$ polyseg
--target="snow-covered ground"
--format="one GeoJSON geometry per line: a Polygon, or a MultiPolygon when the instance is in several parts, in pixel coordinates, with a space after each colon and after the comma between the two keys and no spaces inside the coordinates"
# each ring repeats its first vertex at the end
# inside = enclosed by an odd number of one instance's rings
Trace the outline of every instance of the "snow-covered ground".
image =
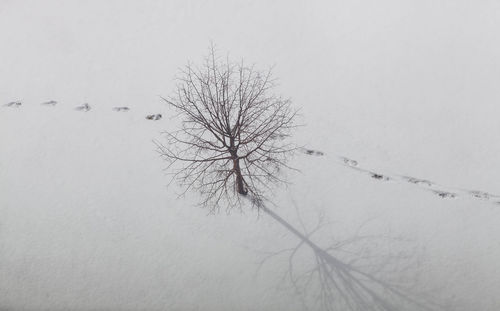
{"type": "MultiPolygon", "coordinates": [[[[254,210],[214,215],[196,207],[197,195],[192,193],[178,199],[176,186],[166,187],[169,180],[152,140],[161,138],[161,131],[174,128],[177,122],[158,96],[171,93],[176,70],[190,60],[197,62],[205,55],[211,40],[235,59],[242,57],[262,68],[275,65],[274,74],[281,81],[277,91],[291,98],[301,110],[304,125],[295,135],[296,143],[325,154],[298,153],[290,163],[302,172],[289,172],[290,186],[277,189],[271,209],[301,231],[314,230],[320,217],[325,225],[310,238],[322,247],[364,236],[371,238],[353,247],[377,258],[387,256],[402,264],[413,263],[405,272],[386,270],[381,277],[399,278],[412,283],[414,292],[425,291],[449,310],[500,310],[500,261],[500,178],[499,109],[500,95],[500,4],[496,1],[376,1],[15,1],[1,0],[0,9],[0,310],[303,310],[302,297],[284,275],[288,270],[288,253],[279,254],[260,264],[268,255],[297,245],[298,238],[271,218],[254,210]],[[163,114],[159,121],[145,119],[150,114],[163,114]],[[91,107],[88,111],[74,109],[86,103],[91,107]],[[125,105],[129,111],[113,111],[125,105]],[[3,105],[19,100],[22,105],[3,105]],[[54,99],[58,104],[40,104],[54,99]]],[[[315,262],[306,250],[296,263],[306,269],[315,262]]],[[[338,251],[339,258],[347,263],[359,255],[338,251]]],[[[380,259],[367,260],[367,271],[376,270],[380,259]]]]}

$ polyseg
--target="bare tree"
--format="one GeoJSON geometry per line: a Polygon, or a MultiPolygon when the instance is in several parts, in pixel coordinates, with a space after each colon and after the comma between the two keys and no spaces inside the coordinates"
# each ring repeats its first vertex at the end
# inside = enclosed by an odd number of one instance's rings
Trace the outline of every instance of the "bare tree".
{"type": "Polygon", "coordinates": [[[264,73],[242,63],[235,63],[225,59],[218,58],[213,46],[201,66],[188,65],[178,74],[175,94],[163,100],[177,111],[182,121],[180,129],[172,132],[165,132],[167,143],[157,143],[160,153],[169,163],[168,169],[173,175],[173,180],[177,180],[185,189],[184,193],[190,189],[198,190],[202,195],[202,205],[217,209],[222,205],[232,207],[240,202],[240,195],[245,196],[249,193],[253,201],[262,201],[264,191],[276,183],[284,182],[279,173],[283,167],[288,167],[286,163],[288,156],[295,148],[286,141],[294,124],[297,111],[292,109],[290,100],[273,94],[275,84],[270,70],[264,73]]]}

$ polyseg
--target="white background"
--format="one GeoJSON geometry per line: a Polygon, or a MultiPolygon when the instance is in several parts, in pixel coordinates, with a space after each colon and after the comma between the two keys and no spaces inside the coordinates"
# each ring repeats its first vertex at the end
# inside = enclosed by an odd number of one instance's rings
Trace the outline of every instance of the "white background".
{"type": "Polygon", "coordinates": [[[279,260],[269,264],[266,271],[255,276],[260,251],[279,250],[284,244],[294,245],[294,237],[266,217],[257,217],[255,211],[207,216],[207,211],[196,208],[197,194],[178,199],[175,186],[167,188],[168,179],[153,144],[163,130],[175,128],[172,112],[157,97],[172,92],[176,71],[188,61],[200,62],[212,40],[222,53],[265,69],[272,65],[279,84],[276,91],[290,98],[301,110],[303,127],[296,132],[296,143],[325,152],[325,157],[296,156],[292,163],[302,173],[289,175],[292,185],[276,191],[276,211],[297,225],[293,201],[311,227],[320,213],[337,224],[324,235],[347,236],[368,219],[373,219],[367,231],[409,237],[422,253],[420,288],[441,288],[440,298],[453,306],[452,310],[499,310],[500,277],[500,204],[461,195],[448,201],[413,185],[396,182],[381,182],[338,164],[338,155],[355,159],[364,167],[383,172],[425,178],[455,190],[480,190],[500,194],[500,116],[500,3],[496,1],[204,1],[0,1],[0,104],[21,100],[21,108],[0,108],[0,309],[58,309],[281,310],[301,309],[292,290],[280,284],[279,260]],[[156,123],[144,119],[145,114],[162,113],[164,118],[156,123]],[[87,101],[93,109],[86,114],[73,109],[87,101]],[[114,106],[129,106],[129,113],[112,112],[114,106]],[[40,106],[41,101],[58,100],[56,107],[40,106]]]}

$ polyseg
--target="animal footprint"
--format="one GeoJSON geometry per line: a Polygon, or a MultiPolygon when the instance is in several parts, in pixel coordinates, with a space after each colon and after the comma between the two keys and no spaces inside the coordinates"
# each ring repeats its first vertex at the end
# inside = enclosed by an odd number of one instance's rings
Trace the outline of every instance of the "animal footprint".
{"type": "Polygon", "coordinates": [[[323,152],[315,150],[307,149],[303,149],[303,152],[308,155],[323,156],[324,154],[323,152]]]}
{"type": "Polygon", "coordinates": [[[115,107],[114,106],[113,111],[121,112],[121,111],[125,112],[131,110],[127,107],[115,107]]]}
{"type": "Polygon", "coordinates": [[[348,165],[349,166],[355,167],[358,166],[358,162],[355,160],[350,159],[345,157],[341,157],[342,160],[344,164],[348,165]]]}
{"type": "Polygon", "coordinates": [[[147,114],[146,119],[151,120],[159,120],[163,117],[162,116],[161,114],[154,114],[152,115],[148,115],[147,114]]]}
{"type": "Polygon", "coordinates": [[[76,107],[75,109],[80,111],[84,111],[87,112],[92,108],[87,104],[89,103],[85,103],[84,105],[76,107]]]}
{"type": "Polygon", "coordinates": [[[443,191],[432,191],[441,198],[445,199],[454,198],[458,195],[457,194],[449,192],[443,191]]]}
{"type": "Polygon", "coordinates": [[[486,200],[490,199],[490,195],[488,193],[480,191],[474,190],[469,192],[473,197],[481,199],[485,199],[486,200]]]}
{"type": "Polygon", "coordinates": [[[48,105],[55,106],[57,103],[57,101],[51,100],[49,101],[47,101],[40,104],[43,105],[50,106],[48,105]]]}
{"type": "Polygon", "coordinates": [[[433,185],[432,182],[429,181],[424,179],[420,179],[412,177],[404,177],[409,183],[417,184],[418,185],[422,185],[431,186],[433,185]]]}
{"type": "Polygon", "coordinates": [[[23,104],[19,101],[14,101],[10,102],[4,105],[4,106],[18,108],[23,104]]]}
{"type": "Polygon", "coordinates": [[[386,176],[376,173],[371,172],[370,174],[372,178],[379,180],[386,181],[388,181],[390,178],[386,176]]]}

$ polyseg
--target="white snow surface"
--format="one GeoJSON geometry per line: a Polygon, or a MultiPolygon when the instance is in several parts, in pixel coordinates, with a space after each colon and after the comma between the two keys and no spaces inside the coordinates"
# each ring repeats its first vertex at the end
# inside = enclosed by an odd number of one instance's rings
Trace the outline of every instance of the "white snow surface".
{"type": "Polygon", "coordinates": [[[418,263],[411,271],[420,276],[415,289],[430,292],[450,310],[500,310],[500,193],[500,120],[500,3],[496,1],[152,1],[18,1],[0,0],[0,310],[304,310],[300,296],[282,276],[288,266],[288,256],[274,257],[257,270],[264,254],[295,246],[299,240],[271,218],[253,209],[213,215],[195,206],[198,197],[195,192],[179,198],[180,188],[168,185],[164,162],[155,151],[154,139],[161,139],[161,131],[174,129],[178,121],[158,96],[172,93],[176,71],[188,61],[200,62],[212,40],[223,54],[252,63],[263,69],[273,65],[279,84],[276,91],[290,98],[301,110],[303,127],[298,129],[293,140],[306,148],[323,152],[322,156],[297,153],[290,163],[301,171],[286,174],[292,184],[276,189],[271,208],[297,228],[315,228],[318,217],[331,222],[310,238],[320,245],[354,236],[361,225],[363,234],[405,238],[405,245],[385,240],[375,249],[378,255],[397,254],[400,247],[413,249],[418,263]],[[430,180],[432,185],[408,182],[404,176],[430,180]],[[343,164],[341,156],[358,161],[356,167],[343,164]],[[443,198],[432,191],[456,193],[455,198],[443,198]],[[147,115],[161,113],[163,118],[156,121],[144,119],[147,115]],[[489,193],[487,198],[477,198],[471,190],[489,193]],[[92,108],[87,112],[74,109],[86,103],[92,108]],[[389,177],[385,180],[371,177],[370,172],[389,177]],[[113,107],[130,107],[129,111],[116,112],[113,107]],[[20,107],[3,106],[21,100],[20,107]],[[40,105],[53,99],[58,104],[40,105]]]}

